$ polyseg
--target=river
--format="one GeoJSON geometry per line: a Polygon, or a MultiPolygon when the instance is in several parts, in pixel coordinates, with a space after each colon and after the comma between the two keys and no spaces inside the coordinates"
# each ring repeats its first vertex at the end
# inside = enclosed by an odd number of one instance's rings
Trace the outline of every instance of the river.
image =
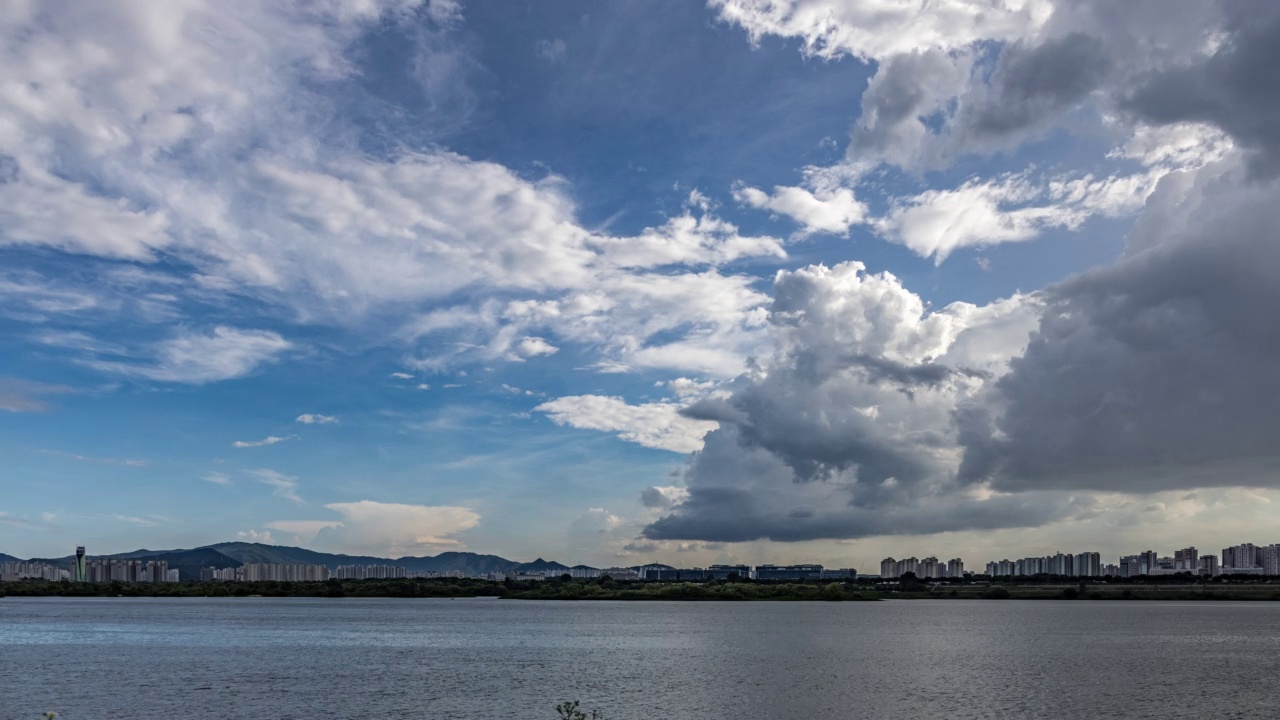
{"type": "Polygon", "coordinates": [[[0,598],[0,718],[33,718],[52,710],[63,720],[167,718],[177,720],[359,718],[555,718],[555,703],[574,698],[612,720],[897,718],[1274,718],[1280,702],[1280,603],[937,600],[833,603],[547,602],[476,600],[230,598],[210,599],[0,598]]]}

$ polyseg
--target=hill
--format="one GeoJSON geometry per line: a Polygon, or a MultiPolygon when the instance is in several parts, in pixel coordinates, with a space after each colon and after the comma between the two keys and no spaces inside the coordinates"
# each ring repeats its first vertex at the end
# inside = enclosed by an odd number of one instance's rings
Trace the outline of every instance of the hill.
{"type": "Polygon", "coordinates": [[[569,567],[560,563],[552,561],[547,561],[539,558],[534,561],[518,565],[515,569],[521,572],[529,572],[566,571],[570,569],[569,567]]]}
{"type": "MultiPolygon", "coordinates": [[[[93,558],[103,557],[111,559],[163,559],[181,571],[184,579],[197,577],[200,567],[231,567],[249,563],[292,564],[320,564],[332,570],[342,565],[392,565],[404,567],[409,571],[446,573],[455,572],[470,576],[513,571],[531,572],[566,571],[569,567],[560,563],[539,558],[531,562],[523,563],[494,555],[452,551],[433,556],[406,556],[392,559],[381,557],[325,553],[298,547],[241,542],[225,542],[188,550],[152,550],[144,549],[110,555],[89,555],[93,558]]],[[[68,569],[72,566],[74,555],[34,560],[68,569]]]]}
{"type": "Polygon", "coordinates": [[[166,561],[170,570],[175,569],[179,570],[181,580],[199,580],[201,570],[210,567],[216,568],[239,567],[242,563],[211,548],[196,548],[198,549],[164,552],[149,556],[142,556],[129,559],[166,561]]]}
{"type": "Polygon", "coordinates": [[[429,571],[445,573],[455,571],[468,575],[507,571],[516,567],[520,564],[497,556],[463,552],[448,552],[435,556],[416,557],[408,556],[392,559],[380,557],[325,553],[296,547],[237,542],[215,544],[208,547],[242,563],[288,563],[321,564],[333,569],[341,565],[394,565],[404,567],[408,570],[422,572],[429,571]]]}
{"type": "Polygon", "coordinates": [[[22,562],[22,560],[18,558],[6,554],[0,553],[0,562],[22,562]]]}

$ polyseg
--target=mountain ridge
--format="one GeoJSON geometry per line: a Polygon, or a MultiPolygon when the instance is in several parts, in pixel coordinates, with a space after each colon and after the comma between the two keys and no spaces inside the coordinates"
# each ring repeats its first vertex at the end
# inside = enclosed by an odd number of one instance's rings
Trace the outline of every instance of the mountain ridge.
{"type": "MultiPolygon", "coordinates": [[[[464,575],[481,575],[489,573],[567,571],[570,566],[540,558],[530,562],[521,562],[494,555],[460,551],[446,551],[434,556],[405,556],[394,558],[328,553],[292,546],[230,541],[186,549],[156,550],[143,549],[106,555],[89,554],[91,558],[155,560],[167,560],[171,568],[179,567],[183,578],[197,577],[200,567],[235,567],[249,563],[298,564],[321,564],[333,570],[342,565],[386,565],[399,566],[414,572],[460,573],[464,575]]],[[[58,558],[31,558],[29,562],[42,562],[69,570],[74,561],[74,554],[58,558]]],[[[0,553],[0,560],[12,557],[0,553]]],[[[15,556],[10,561],[23,561],[15,556]]]]}

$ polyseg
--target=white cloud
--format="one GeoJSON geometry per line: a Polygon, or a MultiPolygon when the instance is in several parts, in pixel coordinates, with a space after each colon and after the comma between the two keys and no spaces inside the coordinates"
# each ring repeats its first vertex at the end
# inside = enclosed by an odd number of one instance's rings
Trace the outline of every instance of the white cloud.
{"type": "Polygon", "coordinates": [[[153,527],[171,524],[172,520],[163,516],[156,515],[136,516],[132,516],[116,514],[112,517],[118,521],[145,527],[153,527]]]}
{"type": "Polygon", "coordinates": [[[652,486],[642,491],[641,497],[642,502],[646,507],[659,510],[668,510],[688,500],[689,494],[687,488],[679,486],[652,486]]]}
{"type": "Polygon", "coordinates": [[[513,359],[523,359],[555,354],[559,349],[544,339],[539,337],[524,337],[516,345],[513,359]]]}
{"type": "Polygon", "coordinates": [[[105,359],[86,359],[83,364],[100,370],[165,382],[199,384],[243,377],[265,363],[273,362],[292,345],[274,331],[245,330],[219,325],[209,335],[185,330],[151,348],[155,358],[151,364],[137,364],[105,359]]]}
{"type": "Polygon", "coordinates": [[[1041,185],[1025,174],[1007,175],[990,181],[970,180],[957,188],[948,190],[929,190],[914,196],[896,200],[887,214],[872,221],[872,226],[882,237],[904,245],[919,255],[942,261],[957,249],[1031,240],[1051,228],[1076,229],[1093,216],[1117,217],[1138,212],[1166,170],[1097,179],[1090,175],[1072,178],[1054,178],[1041,185]]]}
{"type": "Polygon", "coordinates": [[[260,482],[273,488],[273,495],[300,504],[305,502],[297,493],[297,477],[285,475],[275,470],[261,468],[247,471],[251,475],[255,476],[260,482]]]}
{"type": "Polygon", "coordinates": [[[581,429],[615,432],[619,438],[645,446],[680,453],[694,452],[702,447],[702,437],[718,425],[714,422],[690,419],[679,415],[679,405],[665,402],[630,405],[622,398],[594,395],[583,395],[557,398],[537,406],[535,410],[547,414],[555,423],[581,429]]]}
{"type": "MultiPolygon", "coordinates": [[[[467,288],[471,297],[503,297],[505,303],[468,302],[455,313],[460,322],[424,326],[396,339],[430,346],[414,365],[432,370],[460,362],[527,359],[552,354],[567,340],[601,348],[607,362],[639,369],[657,367],[731,377],[756,345],[763,296],[750,290],[751,278],[722,275],[719,266],[748,257],[786,257],[780,239],[743,235],[694,192],[680,212],[629,238],[582,228],[564,179],[554,175],[531,181],[500,165],[434,149],[373,158],[360,152],[332,99],[315,90],[356,77],[345,50],[376,23],[403,17],[410,2],[311,5],[284,1],[228,14],[217,3],[192,1],[154,10],[101,6],[65,11],[34,5],[0,20],[0,32],[8,39],[0,80],[14,91],[0,98],[0,155],[11,158],[17,177],[0,192],[35,194],[64,210],[39,212],[40,202],[5,202],[10,241],[47,244],[64,250],[148,261],[158,253],[195,269],[186,291],[216,298],[232,294],[284,306],[301,321],[357,325],[380,313],[397,317],[408,307],[423,306],[423,318],[452,309],[433,306],[467,288]],[[521,303],[543,303],[549,312],[518,317],[509,313],[521,303]]],[[[208,335],[189,330],[131,354],[157,359],[152,363],[97,356],[86,363],[100,370],[166,382],[202,383],[243,376],[291,347],[279,334],[225,327],[208,335]]],[[[413,71],[434,103],[458,100],[460,117],[467,113],[467,93],[455,86],[469,62],[447,33],[461,17],[434,2],[425,16],[435,27],[418,34],[419,52],[413,71]]]]}
{"type": "Polygon", "coordinates": [[[252,530],[246,531],[239,531],[236,536],[238,540],[251,543],[272,544],[276,544],[276,540],[274,539],[269,531],[260,532],[252,530]]]}
{"type": "Polygon", "coordinates": [[[45,396],[72,393],[73,389],[64,385],[55,385],[13,378],[0,378],[0,410],[16,413],[21,412],[41,412],[48,409],[48,403],[44,400],[45,396]]]}
{"type": "Polygon", "coordinates": [[[940,0],[922,8],[920,3],[900,0],[871,0],[863,2],[847,2],[843,0],[708,0],[721,20],[742,26],[755,44],[766,35],[800,38],[805,54],[829,59],[848,54],[866,60],[878,60],[892,55],[936,49],[945,51],[960,50],[982,40],[1009,40],[1032,33],[1048,19],[1054,7],[1048,0],[940,0]]]}
{"type": "Polygon", "coordinates": [[[994,499],[983,505],[965,495],[954,479],[962,454],[954,419],[958,404],[1009,371],[1009,360],[1023,352],[1037,323],[1039,305],[1030,298],[1016,297],[981,307],[957,302],[935,311],[890,273],[869,274],[861,263],[853,262],[778,273],[770,319],[773,350],[754,370],[728,385],[729,396],[709,396],[685,409],[685,416],[719,423],[692,458],[679,486],[649,488],[640,497],[647,507],[670,513],[647,528],[649,538],[738,541],[762,538],[789,540],[876,535],[909,521],[925,531],[941,531],[951,521],[962,527],[1044,522],[1045,515],[1030,513],[1027,499],[994,499]],[[949,519],[928,528],[930,522],[910,520],[906,507],[928,519],[936,516],[926,505],[949,519]]]}
{"type": "Polygon", "coordinates": [[[823,232],[837,234],[846,234],[851,226],[862,223],[867,213],[867,207],[855,198],[853,191],[848,188],[838,188],[816,194],[804,188],[775,186],[772,194],[750,187],[735,188],[734,196],[737,201],[754,208],[766,209],[778,215],[784,215],[791,218],[801,225],[806,233],[823,232]]]}
{"type": "Polygon", "coordinates": [[[536,56],[540,59],[551,64],[562,64],[565,60],[567,49],[567,44],[561,39],[557,38],[552,40],[540,39],[536,41],[534,47],[536,56]]]}
{"type": "Polygon", "coordinates": [[[224,473],[218,472],[208,472],[200,478],[206,482],[218,485],[229,485],[231,482],[229,476],[224,473]]]}
{"type": "Polygon", "coordinates": [[[339,515],[341,520],[295,521],[279,521],[268,523],[268,527],[297,535],[301,539],[314,542],[316,548],[353,554],[362,554],[394,558],[398,556],[432,554],[448,549],[461,549],[461,544],[456,535],[477,525],[480,517],[469,508],[453,506],[431,506],[380,502],[366,500],[357,502],[333,503],[324,506],[339,515]]]}
{"type": "Polygon", "coordinates": [[[301,415],[296,418],[296,422],[310,425],[315,424],[337,424],[339,421],[337,417],[333,416],[318,414],[308,414],[301,415]]]}
{"type": "Polygon", "coordinates": [[[299,439],[295,434],[281,437],[277,436],[269,436],[261,440],[247,441],[235,441],[230,445],[235,448],[249,448],[267,446],[290,440],[299,439]]]}
{"type": "Polygon", "coordinates": [[[393,372],[388,376],[394,379],[407,380],[413,379],[414,375],[408,373],[400,372],[393,372]]]}
{"type": "Polygon", "coordinates": [[[141,459],[95,456],[88,456],[80,454],[50,449],[41,449],[36,452],[46,455],[60,457],[82,462],[103,465],[143,468],[150,466],[148,461],[141,459]]]}

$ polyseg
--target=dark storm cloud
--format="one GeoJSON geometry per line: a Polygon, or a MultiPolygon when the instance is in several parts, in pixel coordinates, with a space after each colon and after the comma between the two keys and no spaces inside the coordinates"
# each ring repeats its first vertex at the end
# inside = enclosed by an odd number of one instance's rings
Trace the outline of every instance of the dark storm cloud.
{"type": "Polygon", "coordinates": [[[913,503],[866,509],[835,501],[820,505],[788,505],[787,487],[750,482],[737,486],[691,487],[689,499],[673,513],[650,524],[642,533],[651,540],[696,540],[714,542],[742,542],[760,540],[795,542],[823,539],[844,539],[886,535],[926,534],[951,531],[1038,526],[1088,509],[1088,503],[1056,493],[1010,495],[980,500],[958,495],[922,498],[913,503]]]}
{"type": "Polygon", "coordinates": [[[995,385],[994,396],[959,409],[957,419],[966,453],[960,474],[963,481],[992,480],[999,489],[1076,488],[1136,491],[1230,485],[1280,485],[1280,374],[1277,370],[1280,340],[1280,185],[1250,182],[1239,165],[1228,163],[1202,170],[1189,188],[1185,177],[1167,177],[1129,241],[1133,251],[1117,265],[1092,271],[1049,289],[1040,328],[1024,354],[995,385]]]}
{"type": "Polygon", "coordinates": [[[966,106],[960,116],[961,132],[980,140],[1005,136],[1044,126],[1081,102],[1105,80],[1111,67],[1108,51],[1101,40],[1080,32],[1072,32],[1063,37],[1050,40],[1038,45],[1015,43],[1003,51],[985,92],[977,95],[976,101],[966,106]]]}
{"type": "Polygon", "coordinates": [[[1224,3],[1226,22],[1220,48],[1205,61],[1152,72],[1139,86],[1124,97],[1121,106],[1145,121],[1158,124],[1192,121],[1212,123],[1231,135],[1241,146],[1254,151],[1254,169],[1270,174],[1280,173],[1280,71],[1280,4],[1263,2],[1224,3]]]}
{"type": "Polygon", "coordinates": [[[926,52],[886,61],[863,97],[863,113],[850,148],[892,162],[899,147],[923,147],[922,120],[960,84],[966,85],[939,158],[1010,147],[1048,128],[1093,98],[1100,112],[1150,126],[1201,121],[1232,137],[1239,150],[1164,176],[1129,236],[1122,259],[1037,292],[1038,326],[1028,346],[992,375],[963,370],[966,360],[933,340],[957,329],[929,326],[941,313],[915,315],[900,292],[806,272],[780,274],[772,322],[783,347],[757,376],[738,381],[731,398],[699,402],[686,415],[721,422],[684,473],[688,495],[643,531],[651,540],[792,541],[1035,526],[1095,512],[1092,491],[1147,492],[1220,486],[1280,486],[1280,179],[1280,5],[1272,3],[1135,3],[1063,2],[1041,40],[1007,45],[989,78],[972,75],[954,59],[926,52]],[[938,424],[930,413],[941,407],[948,421],[938,424]]]}

